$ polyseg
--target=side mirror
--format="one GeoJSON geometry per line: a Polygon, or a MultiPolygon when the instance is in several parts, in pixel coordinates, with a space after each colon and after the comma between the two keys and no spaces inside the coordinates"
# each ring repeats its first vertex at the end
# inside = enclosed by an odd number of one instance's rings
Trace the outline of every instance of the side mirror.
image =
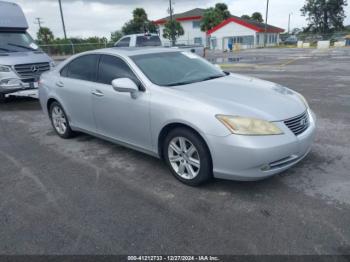
{"type": "Polygon", "coordinates": [[[138,92],[139,90],[137,86],[134,81],[128,78],[120,78],[118,79],[114,79],[112,82],[113,89],[116,91],[121,92],[131,93],[132,94],[138,92]]]}

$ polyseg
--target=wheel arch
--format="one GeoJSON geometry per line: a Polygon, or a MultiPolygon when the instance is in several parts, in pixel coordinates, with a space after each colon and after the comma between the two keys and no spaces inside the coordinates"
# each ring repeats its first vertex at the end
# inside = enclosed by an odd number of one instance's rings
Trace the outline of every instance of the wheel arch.
{"type": "Polygon", "coordinates": [[[207,148],[212,162],[212,158],[210,149],[208,144],[206,140],[203,136],[200,131],[199,131],[194,127],[185,123],[177,122],[173,122],[165,125],[161,130],[158,136],[158,142],[157,146],[158,152],[160,159],[164,159],[163,148],[166,136],[170,133],[169,132],[177,128],[185,128],[192,131],[193,132],[202,140],[204,144],[207,148]]]}

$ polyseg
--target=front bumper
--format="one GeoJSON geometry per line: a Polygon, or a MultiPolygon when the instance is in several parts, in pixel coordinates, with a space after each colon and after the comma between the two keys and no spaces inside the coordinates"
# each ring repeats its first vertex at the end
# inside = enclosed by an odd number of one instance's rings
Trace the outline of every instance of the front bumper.
{"type": "Polygon", "coordinates": [[[283,122],[275,123],[284,131],[284,135],[268,136],[247,136],[231,135],[224,137],[206,136],[207,142],[212,156],[214,177],[225,179],[243,181],[251,181],[260,180],[277,174],[293,166],[302,160],[309,152],[315,136],[316,128],[316,118],[312,111],[309,109],[310,124],[309,128],[304,132],[298,136],[294,135],[283,122]]]}
{"type": "Polygon", "coordinates": [[[10,79],[0,79],[0,94],[5,94],[3,95],[14,93],[21,91],[29,90],[33,90],[38,88],[38,83],[34,81],[23,82],[24,80],[12,78],[10,79]]]}

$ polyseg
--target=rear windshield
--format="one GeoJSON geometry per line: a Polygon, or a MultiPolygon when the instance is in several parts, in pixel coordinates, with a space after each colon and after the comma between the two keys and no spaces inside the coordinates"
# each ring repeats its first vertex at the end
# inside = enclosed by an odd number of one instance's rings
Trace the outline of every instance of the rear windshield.
{"type": "Polygon", "coordinates": [[[159,36],[137,36],[136,41],[136,45],[137,47],[152,46],[161,46],[161,42],[159,36]]]}
{"type": "Polygon", "coordinates": [[[19,52],[36,51],[40,50],[39,48],[29,34],[25,32],[0,32],[0,52],[4,53],[11,52],[19,52]]]}

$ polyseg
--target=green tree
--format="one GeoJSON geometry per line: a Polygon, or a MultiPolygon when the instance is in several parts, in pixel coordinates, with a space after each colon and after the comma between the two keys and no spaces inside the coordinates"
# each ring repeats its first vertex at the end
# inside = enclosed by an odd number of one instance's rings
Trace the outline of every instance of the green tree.
{"type": "Polygon", "coordinates": [[[49,28],[45,27],[41,27],[37,33],[37,38],[40,44],[47,44],[51,43],[54,39],[54,36],[52,32],[49,28]]]}
{"type": "Polygon", "coordinates": [[[259,12],[254,12],[251,17],[251,20],[261,23],[264,21],[262,14],[259,12]]]}
{"type": "Polygon", "coordinates": [[[137,8],[133,10],[133,19],[124,24],[123,28],[122,29],[122,33],[126,35],[129,34],[134,34],[148,32],[152,33],[156,33],[157,31],[157,27],[152,21],[148,20],[148,17],[146,11],[142,8],[137,8]]]}
{"type": "Polygon", "coordinates": [[[111,33],[110,41],[113,43],[116,43],[118,40],[122,38],[123,34],[120,30],[118,30],[111,33]]]}
{"type": "Polygon", "coordinates": [[[347,6],[347,0],[306,0],[305,4],[301,10],[303,16],[306,16],[309,23],[308,28],[307,26],[306,31],[309,31],[323,33],[328,33],[332,31],[341,30],[344,28],[343,22],[346,16],[345,14],[344,7],[347,6]]]}
{"type": "Polygon", "coordinates": [[[170,20],[164,25],[163,36],[163,37],[172,41],[172,42],[174,46],[176,39],[183,35],[184,35],[184,30],[180,23],[179,22],[175,20],[171,21],[170,20]]]}
{"type": "Polygon", "coordinates": [[[230,17],[231,17],[231,15],[226,4],[222,3],[217,3],[214,8],[209,8],[205,10],[202,21],[201,28],[202,31],[207,31],[211,29],[230,17]]]}
{"type": "Polygon", "coordinates": [[[242,15],[241,18],[244,19],[249,20],[252,18],[248,15],[242,15]]]}

